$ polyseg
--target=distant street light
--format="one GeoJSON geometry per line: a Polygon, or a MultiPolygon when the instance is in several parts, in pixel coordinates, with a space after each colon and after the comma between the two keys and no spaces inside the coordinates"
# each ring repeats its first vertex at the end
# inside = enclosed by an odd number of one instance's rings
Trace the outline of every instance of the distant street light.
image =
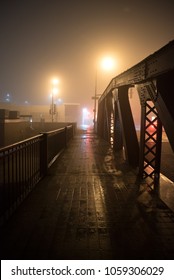
{"type": "MultiPolygon", "coordinates": [[[[100,94],[97,94],[97,90],[98,76],[98,72],[97,70],[99,69],[96,69],[95,78],[95,85],[94,96],[91,98],[94,99],[94,110],[93,108],[94,116],[94,120],[93,118],[94,126],[94,132],[96,132],[96,125],[97,113],[96,115],[97,111],[97,101],[99,98],[100,94]]],[[[114,60],[110,57],[104,57],[101,62],[101,67],[105,70],[111,70],[113,68],[114,64],[114,60]]]]}
{"type": "Polygon", "coordinates": [[[58,78],[57,80],[56,78],[52,80],[52,86],[51,101],[51,106],[50,111],[52,118],[52,122],[54,122],[54,116],[56,113],[56,104],[54,104],[54,96],[57,94],[58,90],[56,86],[58,83],[58,78]]]}

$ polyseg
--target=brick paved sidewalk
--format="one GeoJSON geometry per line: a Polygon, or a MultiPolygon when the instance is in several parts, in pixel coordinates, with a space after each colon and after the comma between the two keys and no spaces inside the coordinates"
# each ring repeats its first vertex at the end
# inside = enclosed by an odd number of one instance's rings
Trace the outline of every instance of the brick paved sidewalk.
{"type": "Polygon", "coordinates": [[[145,185],[139,184],[135,171],[126,165],[119,154],[114,156],[108,144],[91,133],[76,135],[66,150],[50,169],[47,177],[42,180],[16,212],[8,223],[1,231],[1,259],[174,259],[174,214],[167,206],[158,199],[153,198],[145,185]]]}

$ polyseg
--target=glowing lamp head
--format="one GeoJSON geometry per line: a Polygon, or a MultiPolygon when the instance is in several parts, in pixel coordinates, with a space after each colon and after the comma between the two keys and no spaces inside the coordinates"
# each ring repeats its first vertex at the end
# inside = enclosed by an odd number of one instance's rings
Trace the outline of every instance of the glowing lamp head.
{"type": "Polygon", "coordinates": [[[52,79],[52,83],[53,85],[57,85],[59,81],[57,80],[59,79],[56,78],[52,79]]]}
{"type": "Polygon", "coordinates": [[[113,68],[114,66],[114,60],[110,57],[106,57],[102,60],[101,65],[101,67],[105,70],[109,70],[113,68]]]}

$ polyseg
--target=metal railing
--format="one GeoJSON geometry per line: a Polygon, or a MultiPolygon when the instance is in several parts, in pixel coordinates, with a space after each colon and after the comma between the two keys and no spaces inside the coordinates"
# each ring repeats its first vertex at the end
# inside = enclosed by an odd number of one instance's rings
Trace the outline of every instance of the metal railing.
{"type": "Polygon", "coordinates": [[[4,223],[20,204],[28,194],[35,186],[47,173],[48,169],[67,145],[69,141],[73,136],[74,132],[74,128],[72,124],[63,128],[58,129],[53,131],[42,133],[38,135],[0,149],[0,224],[4,223]]]}

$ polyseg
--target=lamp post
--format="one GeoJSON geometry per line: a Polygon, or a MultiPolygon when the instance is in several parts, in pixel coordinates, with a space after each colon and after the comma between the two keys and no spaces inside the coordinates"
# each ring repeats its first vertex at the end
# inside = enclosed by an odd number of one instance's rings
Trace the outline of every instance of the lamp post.
{"type": "MultiPolygon", "coordinates": [[[[94,133],[96,132],[96,128],[97,114],[97,101],[99,98],[100,94],[97,94],[97,89],[98,77],[98,73],[96,68],[95,79],[94,97],[93,95],[92,99],[94,99],[94,110],[93,108],[94,116],[94,120],[93,118],[94,126],[94,133]]],[[[114,64],[114,60],[110,57],[104,57],[101,62],[101,66],[104,70],[108,70],[112,69],[114,64]]]]}
{"type": "Polygon", "coordinates": [[[54,115],[56,114],[56,110],[54,102],[54,96],[58,91],[58,90],[56,86],[58,84],[58,80],[57,79],[53,79],[52,82],[52,86],[51,101],[51,108],[50,112],[51,114],[52,122],[54,122],[54,115]]]}
{"type": "Polygon", "coordinates": [[[53,91],[51,97],[52,97],[51,108],[51,113],[52,123],[54,120],[54,104],[53,95],[53,91]]]}

